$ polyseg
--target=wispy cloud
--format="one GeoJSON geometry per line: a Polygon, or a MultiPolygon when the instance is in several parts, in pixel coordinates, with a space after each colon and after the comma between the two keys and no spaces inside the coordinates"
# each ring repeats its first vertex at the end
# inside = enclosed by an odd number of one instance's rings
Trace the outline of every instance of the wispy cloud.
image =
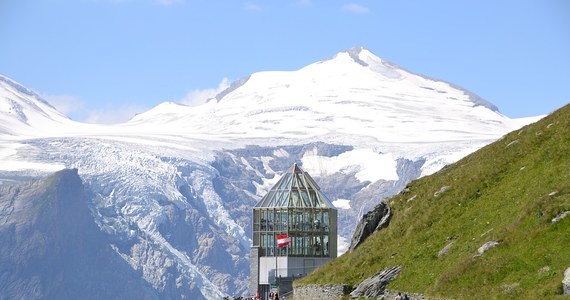
{"type": "Polygon", "coordinates": [[[248,1],[243,4],[243,8],[248,11],[261,11],[262,9],[262,7],[257,4],[250,1],[248,1]]]}
{"type": "Polygon", "coordinates": [[[342,10],[346,12],[358,14],[366,14],[371,13],[371,11],[368,7],[355,3],[349,3],[342,6],[341,9],[342,10]]]}
{"type": "Polygon", "coordinates": [[[76,121],[80,122],[102,124],[112,124],[125,122],[129,120],[137,114],[145,111],[150,108],[132,104],[119,106],[109,105],[103,108],[90,109],[86,106],[86,102],[74,96],[65,94],[61,95],[56,95],[42,94],[41,96],[61,113],[76,121]]]}
{"type": "Polygon", "coordinates": [[[191,106],[196,106],[205,103],[209,99],[213,98],[219,93],[229,87],[229,82],[228,78],[223,78],[219,84],[217,88],[197,89],[190,91],[180,102],[183,104],[191,106]]]}
{"type": "Polygon", "coordinates": [[[70,114],[84,110],[85,102],[78,98],[74,96],[70,95],[56,95],[42,94],[41,97],[43,98],[60,112],[65,115],[69,116],[70,114]]]}
{"type": "Polygon", "coordinates": [[[104,108],[96,109],[88,111],[85,119],[81,121],[88,123],[103,124],[114,124],[126,122],[132,118],[137,114],[147,111],[149,108],[138,105],[134,105],[123,105],[119,107],[112,106],[108,106],[104,108]]]}

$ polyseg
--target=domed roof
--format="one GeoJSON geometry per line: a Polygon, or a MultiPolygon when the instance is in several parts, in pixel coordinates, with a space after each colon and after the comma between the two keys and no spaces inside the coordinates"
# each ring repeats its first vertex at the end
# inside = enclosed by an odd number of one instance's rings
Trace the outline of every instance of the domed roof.
{"type": "Polygon", "coordinates": [[[279,180],[271,189],[255,206],[255,208],[268,207],[285,207],[316,208],[335,208],[328,198],[320,192],[320,188],[310,175],[295,164],[279,179],[279,180]]]}

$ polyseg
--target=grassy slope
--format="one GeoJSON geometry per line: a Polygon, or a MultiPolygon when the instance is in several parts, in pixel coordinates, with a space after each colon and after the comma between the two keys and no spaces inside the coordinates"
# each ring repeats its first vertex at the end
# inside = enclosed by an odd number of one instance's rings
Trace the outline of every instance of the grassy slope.
{"type": "Polygon", "coordinates": [[[355,285],[384,268],[400,264],[404,266],[402,273],[388,288],[423,293],[437,297],[449,297],[459,299],[497,299],[501,298],[534,299],[557,298],[561,291],[561,283],[564,270],[570,266],[570,216],[553,225],[550,220],[562,211],[570,210],[570,104],[544,119],[512,133],[437,173],[410,183],[406,191],[388,200],[394,213],[390,226],[371,237],[351,254],[345,254],[296,284],[318,283],[322,284],[341,283],[355,285]],[[476,258],[477,249],[489,240],[502,240],[501,244],[476,258]],[[445,256],[438,257],[438,252],[452,241],[456,241],[445,256]],[[434,193],[448,185],[448,190],[435,197],[434,193]]]}

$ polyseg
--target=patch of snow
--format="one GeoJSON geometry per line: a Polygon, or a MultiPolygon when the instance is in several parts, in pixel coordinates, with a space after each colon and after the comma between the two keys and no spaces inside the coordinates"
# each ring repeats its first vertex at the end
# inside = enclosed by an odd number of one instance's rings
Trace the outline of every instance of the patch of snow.
{"type": "Polygon", "coordinates": [[[320,156],[316,148],[312,151],[306,152],[302,159],[302,164],[304,169],[315,176],[323,177],[340,172],[344,174],[355,173],[355,177],[362,182],[366,181],[375,182],[381,179],[388,180],[398,180],[397,169],[397,161],[393,158],[392,154],[386,154],[378,153],[370,149],[356,149],[344,152],[337,156],[332,157],[320,156]]]}
{"type": "Polygon", "coordinates": [[[348,251],[349,247],[350,247],[350,243],[347,238],[344,237],[339,235],[338,237],[337,235],[337,257],[339,257],[347,251],[348,251]]]}
{"type": "Polygon", "coordinates": [[[38,162],[29,162],[17,160],[3,160],[0,166],[0,170],[5,171],[23,171],[46,172],[50,172],[50,173],[62,170],[66,168],[66,166],[62,164],[54,164],[38,162]]]}
{"type": "Polygon", "coordinates": [[[289,153],[286,150],[282,149],[276,149],[278,150],[274,150],[273,155],[276,157],[280,157],[282,158],[289,157],[289,153]]]}

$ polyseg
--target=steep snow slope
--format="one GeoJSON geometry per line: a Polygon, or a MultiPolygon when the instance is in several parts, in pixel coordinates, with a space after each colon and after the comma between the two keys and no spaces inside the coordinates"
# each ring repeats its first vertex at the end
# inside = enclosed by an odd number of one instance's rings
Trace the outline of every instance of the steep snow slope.
{"type": "Polygon", "coordinates": [[[155,289],[167,297],[178,298],[187,293],[208,299],[223,293],[246,294],[251,226],[251,208],[293,162],[300,163],[319,183],[329,198],[339,204],[339,239],[349,238],[359,217],[382,199],[398,192],[412,179],[434,172],[534,119],[513,120],[501,115],[495,107],[469,92],[447,83],[416,75],[382,60],[363,48],[353,48],[332,58],[292,72],[259,72],[233,83],[230,88],[201,106],[191,107],[173,103],[163,103],[123,124],[108,126],[84,124],[67,119],[32,92],[3,76],[0,82],[0,182],[38,175],[65,167],[77,168],[87,188],[93,195],[90,208],[100,229],[111,237],[115,251],[155,289]]]}
{"type": "Polygon", "coordinates": [[[0,134],[9,134],[19,136],[35,136],[45,134],[51,132],[58,132],[71,125],[72,121],[60,113],[53,107],[32,91],[7,78],[7,77],[0,75],[0,134]]]}
{"type": "Polygon", "coordinates": [[[261,138],[280,137],[344,141],[347,136],[370,137],[375,142],[428,142],[476,139],[493,139],[518,126],[512,120],[500,114],[496,108],[473,94],[447,83],[422,77],[398,68],[380,59],[365,49],[355,48],[338,54],[332,59],[316,63],[294,72],[264,72],[256,73],[242,80],[239,85],[232,86],[219,97],[199,107],[187,107],[171,103],[165,103],[132,119],[129,123],[133,125],[145,125],[150,130],[163,130],[158,124],[191,132],[207,132],[233,137],[261,138]]]}

